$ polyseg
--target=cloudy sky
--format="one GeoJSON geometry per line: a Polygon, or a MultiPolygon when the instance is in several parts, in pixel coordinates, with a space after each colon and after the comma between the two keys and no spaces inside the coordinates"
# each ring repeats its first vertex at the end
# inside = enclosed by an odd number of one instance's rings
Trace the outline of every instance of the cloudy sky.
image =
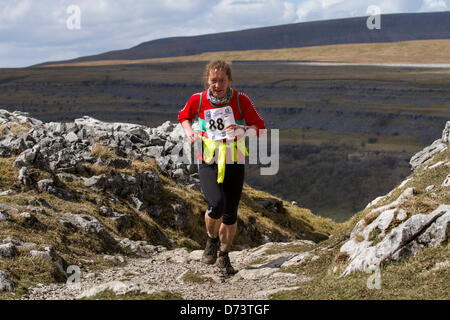
{"type": "Polygon", "coordinates": [[[444,11],[450,11],[450,0],[267,0],[223,0],[217,1],[195,0],[16,0],[0,0],[0,67],[23,67],[43,62],[68,59],[120,49],[126,49],[146,41],[173,36],[186,36],[237,30],[290,23],[363,16],[368,16],[367,10],[369,6],[374,5],[380,8],[381,14],[444,11]]]}

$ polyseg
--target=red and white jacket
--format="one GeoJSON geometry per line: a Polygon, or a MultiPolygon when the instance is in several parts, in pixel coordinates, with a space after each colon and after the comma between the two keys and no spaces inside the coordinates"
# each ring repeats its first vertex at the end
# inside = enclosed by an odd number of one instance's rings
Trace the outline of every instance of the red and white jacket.
{"type": "Polygon", "coordinates": [[[265,129],[265,123],[255,108],[253,103],[247,95],[243,93],[233,89],[233,94],[228,104],[216,105],[212,104],[207,98],[207,88],[205,91],[192,95],[184,107],[179,113],[178,120],[181,123],[187,120],[192,121],[197,115],[199,119],[199,128],[200,134],[206,137],[207,136],[204,124],[204,111],[211,109],[224,107],[228,105],[231,106],[236,123],[243,125],[245,120],[246,126],[256,126],[258,130],[257,134],[259,135],[259,130],[265,129]]]}

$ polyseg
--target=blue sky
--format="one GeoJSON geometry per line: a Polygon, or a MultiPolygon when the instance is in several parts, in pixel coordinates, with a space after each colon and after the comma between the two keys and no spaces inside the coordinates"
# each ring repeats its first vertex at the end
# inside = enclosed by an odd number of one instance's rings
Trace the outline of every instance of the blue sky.
{"type": "Polygon", "coordinates": [[[167,37],[196,35],[291,23],[362,16],[368,16],[367,8],[372,5],[379,7],[382,14],[445,11],[450,11],[450,0],[257,0],[222,0],[218,1],[196,0],[160,0],[156,1],[140,0],[0,0],[0,68],[11,67],[23,67],[43,62],[68,59],[120,49],[125,49],[146,41],[167,37]]]}

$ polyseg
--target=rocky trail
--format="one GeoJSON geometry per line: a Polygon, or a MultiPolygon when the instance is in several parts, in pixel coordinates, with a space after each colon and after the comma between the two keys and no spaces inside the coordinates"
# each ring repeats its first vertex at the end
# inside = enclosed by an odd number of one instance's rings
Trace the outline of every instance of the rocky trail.
{"type": "Polygon", "coordinates": [[[280,290],[295,289],[298,283],[312,280],[307,276],[300,276],[290,273],[280,272],[280,268],[299,263],[305,259],[314,259],[315,255],[311,251],[298,254],[290,252],[282,252],[274,254],[266,254],[267,250],[278,250],[287,245],[299,245],[312,246],[314,242],[301,240],[289,243],[268,243],[257,248],[230,252],[230,258],[233,264],[239,271],[235,276],[224,276],[215,265],[206,265],[201,262],[202,250],[197,250],[190,252],[183,248],[168,250],[161,246],[155,247],[154,253],[148,258],[137,258],[125,259],[121,256],[112,257],[120,266],[101,272],[81,272],[80,281],[62,284],[40,285],[29,289],[29,293],[22,299],[39,300],[47,299],[62,300],[88,298],[106,290],[112,290],[118,295],[133,291],[149,294],[166,291],[182,294],[183,299],[194,300],[208,300],[267,299],[269,295],[280,290]],[[264,257],[264,263],[254,263],[260,261],[264,257]]]}

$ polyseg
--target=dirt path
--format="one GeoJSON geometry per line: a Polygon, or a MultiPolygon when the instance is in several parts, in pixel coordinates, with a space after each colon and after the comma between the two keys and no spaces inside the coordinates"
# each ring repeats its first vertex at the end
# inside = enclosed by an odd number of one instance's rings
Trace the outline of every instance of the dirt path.
{"type": "MultiPolygon", "coordinates": [[[[78,286],[65,284],[39,285],[30,289],[28,294],[23,296],[23,299],[38,300],[46,299],[55,300],[76,299],[92,296],[107,289],[113,290],[117,294],[121,294],[131,291],[140,291],[144,293],[154,293],[164,291],[180,293],[184,299],[194,300],[267,299],[269,295],[283,289],[295,289],[298,283],[311,280],[311,278],[290,273],[279,272],[281,265],[289,263],[297,263],[301,257],[312,256],[308,253],[298,254],[286,251],[275,254],[265,254],[266,249],[281,248],[287,243],[269,243],[257,248],[231,252],[230,257],[234,267],[240,271],[232,277],[222,275],[217,266],[201,264],[201,249],[190,253],[184,249],[166,250],[156,254],[150,258],[135,258],[127,260],[126,265],[107,270],[99,273],[82,273],[78,286]],[[263,263],[257,264],[251,263],[263,261],[263,263]]],[[[295,243],[310,245],[310,242],[298,241],[295,243]]]]}

